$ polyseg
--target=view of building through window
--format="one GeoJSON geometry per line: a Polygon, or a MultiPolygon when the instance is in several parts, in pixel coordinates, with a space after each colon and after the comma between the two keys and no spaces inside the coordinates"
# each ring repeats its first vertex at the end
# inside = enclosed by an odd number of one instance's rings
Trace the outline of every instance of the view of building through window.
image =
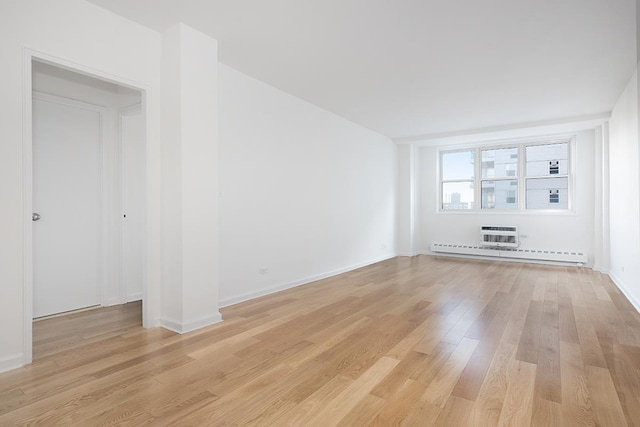
{"type": "Polygon", "coordinates": [[[565,141],[544,143],[516,144],[504,147],[481,147],[472,149],[441,152],[440,161],[441,178],[440,183],[440,206],[442,210],[569,210],[569,142],[565,141]],[[478,207],[476,203],[477,198],[480,202],[478,207]]]}
{"type": "Polygon", "coordinates": [[[443,209],[460,210],[475,209],[474,198],[475,192],[474,188],[475,168],[475,153],[471,150],[466,151],[462,151],[443,153],[442,158],[442,175],[443,209]]]}
{"type": "Polygon", "coordinates": [[[568,209],[568,198],[569,194],[568,181],[568,143],[562,143],[554,144],[526,146],[526,209],[568,209]]]}

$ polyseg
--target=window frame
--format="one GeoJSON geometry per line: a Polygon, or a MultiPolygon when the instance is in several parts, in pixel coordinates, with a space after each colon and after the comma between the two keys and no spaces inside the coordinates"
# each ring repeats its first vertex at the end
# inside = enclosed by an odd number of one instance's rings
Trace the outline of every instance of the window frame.
{"type": "Polygon", "coordinates": [[[574,184],[575,176],[575,135],[544,138],[534,138],[523,140],[515,140],[450,147],[438,147],[437,152],[437,212],[448,214],[480,213],[499,214],[575,214],[575,188],[574,184]],[[566,176],[568,190],[567,209],[526,209],[526,182],[531,179],[549,178],[566,176]],[[567,174],[539,176],[526,176],[526,147],[544,145],[561,144],[567,143],[567,174]],[[488,178],[482,178],[482,151],[504,149],[507,148],[517,148],[518,159],[516,176],[512,177],[488,178]],[[482,208],[482,181],[517,181],[517,207],[500,209],[492,208],[482,208]],[[472,151],[474,155],[474,180],[443,180],[443,155],[448,153],[472,151]],[[443,184],[448,182],[473,182],[474,188],[474,207],[470,209],[444,209],[444,203],[443,184]]]}

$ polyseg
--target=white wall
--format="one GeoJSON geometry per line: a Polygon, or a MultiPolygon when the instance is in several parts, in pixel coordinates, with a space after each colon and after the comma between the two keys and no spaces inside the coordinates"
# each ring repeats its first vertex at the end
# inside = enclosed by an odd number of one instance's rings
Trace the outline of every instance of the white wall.
{"type": "MultiPolygon", "coordinates": [[[[24,48],[28,48],[49,57],[57,58],[86,71],[95,70],[98,74],[113,76],[134,86],[147,89],[146,96],[149,137],[147,193],[149,204],[148,233],[150,252],[146,255],[150,266],[146,273],[151,287],[159,287],[159,242],[155,236],[159,236],[160,166],[159,133],[160,114],[159,103],[161,38],[159,34],[101,9],[82,0],[8,0],[0,3],[0,67],[3,77],[0,82],[0,138],[3,142],[0,147],[0,262],[0,371],[19,366],[28,358],[23,352],[26,345],[23,341],[24,331],[30,324],[25,316],[24,303],[24,281],[29,279],[24,270],[24,225],[30,221],[24,210],[24,193],[28,175],[24,173],[23,156],[23,115],[24,100],[23,83],[24,48]]],[[[155,300],[145,308],[147,319],[158,318],[159,301],[155,300]]]]}
{"type": "MultiPolygon", "coordinates": [[[[595,186],[596,178],[594,172],[596,159],[595,134],[593,130],[576,132],[575,173],[575,213],[534,213],[528,212],[519,214],[492,212],[437,212],[438,204],[438,152],[436,146],[421,147],[419,158],[420,179],[421,187],[418,199],[421,224],[420,245],[422,253],[430,253],[430,244],[435,243],[478,244],[480,239],[480,225],[515,225],[519,227],[519,232],[529,237],[521,239],[521,249],[543,249],[584,251],[589,255],[589,263],[594,263],[594,236],[596,227],[594,223],[594,213],[596,209],[595,186]]],[[[451,144],[460,143],[454,139],[451,144]]]]}
{"type": "Polygon", "coordinates": [[[284,93],[221,64],[219,69],[220,109],[221,235],[221,273],[220,296],[222,306],[389,257],[395,253],[396,148],[389,139],[284,93]]]}
{"type": "Polygon", "coordinates": [[[640,165],[638,130],[638,76],[637,71],[632,77],[613,110],[610,122],[609,157],[610,189],[610,257],[611,269],[610,274],[614,280],[636,306],[640,307],[640,165]]]}

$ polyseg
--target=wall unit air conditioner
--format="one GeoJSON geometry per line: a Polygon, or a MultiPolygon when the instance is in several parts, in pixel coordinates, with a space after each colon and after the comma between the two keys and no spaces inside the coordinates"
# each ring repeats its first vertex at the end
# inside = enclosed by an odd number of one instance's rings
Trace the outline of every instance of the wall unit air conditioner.
{"type": "Polygon", "coordinates": [[[500,247],[517,248],[519,245],[519,241],[518,226],[497,226],[483,225],[481,228],[481,238],[480,245],[484,247],[500,247]]]}

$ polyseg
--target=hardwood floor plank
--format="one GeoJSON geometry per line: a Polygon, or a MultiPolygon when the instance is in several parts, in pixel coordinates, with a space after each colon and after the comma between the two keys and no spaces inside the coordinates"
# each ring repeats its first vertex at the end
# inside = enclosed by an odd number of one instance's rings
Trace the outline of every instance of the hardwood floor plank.
{"type": "Polygon", "coordinates": [[[348,412],[346,416],[341,419],[336,425],[336,427],[366,426],[371,422],[386,403],[386,401],[377,397],[368,394],[362,399],[348,412]]]}
{"type": "MultiPolygon", "coordinates": [[[[292,427],[305,425],[321,410],[330,402],[337,398],[349,385],[353,383],[353,379],[338,375],[317,390],[303,401],[296,405],[295,410],[291,410],[279,415],[272,421],[271,425],[286,426],[292,426],[292,427]]],[[[270,420],[264,420],[263,424],[267,426],[270,420]]],[[[376,399],[384,404],[386,402],[382,399],[376,399]]]]}
{"type": "Polygon", "coordinates": [[[561,403],[562,399],[561,395],[560,350],[558,315],[558,306],[553,297],[544,301],[542,320],[540,332],[539,349],[537,360],[536,383],[534,397],[557,403],[561,403]]]}
{"type": "Polygon", "coordinates": [[[414,404],[409,410],[406,417],[401,424],[402,427],[423,426],[433,426],[436,422],[442,410],[440,407],[428,403],[423,400],[424,396],[416,402],[414,404]]]}
{"type": "Polygon", "coordinates": [[[559,324],[560,340],[566,342],[577,344],[579,343],[579,339],[574,312],[573,305],[570,297],[561,297],[559,301],[558,311],[559,319],[559,324]]]}
{"type": "Polygon", "coordinates": [[[485,332],[478,344],[471,358],[465,367],[452,393],[452,395],[471,401],[475,401],[482,385],[485,379],[486,374],[494,357],[501,340],[513,307],[513,301],[516,294],[512,293],[505,296],[498,307],[496,308],[496,312],[490,324],[485,328],[485,332]]]}
{"type": "Polygon", "coordinates": [[[484,426],[496,426],[499,421],[500,415],[502,411],[509,383],[509,372],[515,358],[516,346],[510,343],[506,340],[502,340],[500,347],[496,351],[484,381],[476,399],[472,419],[472,424],[484,426]]]}
{"type": "MultiPolygon", "coordinates": [[[[471,309],[475,302],[469,300],[465,301],[456,300],[455,308],[444,315],[442,311],[438,312],[439,317],[436,317],[439,327],[428,332],[424,336],[415,346],[412,350],[426,354],[430,354],[437,345],[448,336],[450,332],[463,316],[471,309]]],[[[456,344],[460,341],[458,340],[455,344],[456,344]]]]}
{"type": "Polygon", "coordinates": [[[409,379],[404,384],[397,392],[389,398],[385,405],[377,415],[370,425],[383,427],[401,425],[408,416],[411,408],[416,400],[425,392],[426,388],[424,384],[409,379]]]}
{"type": "Polygon", "coordinates": [[[593,417],[592,401],[588,386],[582,355],[579,345],[565,342],[561,342],[562,384],[562,424],[568,426],[577,426],[586,427],[595,425],[593,417]]]}
{"type": "Polygon", "coordinates": [[[640,373],[630,359],[628,355],[620,344],[612,343],[603,343],[602,346],[610,375],[618,395],[619,400],[629,426],[640,425],[640,373]]]}
{"type": "Polygon", "coordinates": [[[383,357],[360,377],[351,384],[341,393],[320,410],[306,425],[309,426],[317,426],[321,427],[338,424],[350,411],[354,409],[359,402],[366,397],[375,386],[379,382],[400,362],[396,359],[386,357],[383,357]]]}
{"type": "Polygon", "coordinates": [[[617,426],[624,427],[628,425],[614,385],[608,369],[592,366],[585,366],[589,392],[592,397],[592,402],[594,410],[594,417],[596,425],[607,426],[617,426]]]}
{"type": "Polygon", "coordinates": [[[530,303],[518,348],[516,356],[516,359],[525,362],[536,364],[537,362],[539,351],[539,342],[543,311],[543,302],[532,300],[530,303]]]}
{"type": "Polygon", "coordinates": [[[533,364],[513,359],[510,367],[507,390],[498,422],[498,426],[512,426],[514,427],[530,425],[532,419],[534,386],[537,366],[533,364]]]}
{"type": "Polygon", "coordinates": [[[413,351],[403,358],[390,374],[381,381],[370,393],[383,399],[388,400],[415,374],[422,371],[429,363],[431,356],[418,352],[413,351]]]}
{"type": "Polygon", "coordinates": [[[574,312],[576,320],[578,335],[584,363],[587,365],[595,366],[603,368],[607,368],[607,364],[604,357],[593,323],[592,314],[590,314],[588,310],[582,307],[574,307],[574,312]]]}
{"type": "Polygon", "coordinates": [[[160,329],[141,328],[141,303],[66,314],[34,323],[34,346],[40,357],[31,365],[0,375],[0,425],[152,425],[156,426],[195,425],[279,426],[428,425],[511,426],[545,425],[562,426],[634,426],[640,418],[640,316],[607,276],[584,268],[421,256],[395,259],[221,309],[224,322],[183,335],[160,329]]]}
{"type": "Polygon", "coordinates": [[[470,425],[472,417],[474,405],[473,402],[455,396],[451,396],[443,409],[440,413],[434,425],[437,427],[465,427],[470,425]]]}
{"type": "Polygon", "coordinates": [[[428,403],[438,407],[443,408],[458,380],[461,373],[471,357],[478,344],[478,340],[463,338],[442,367],[437,373],[434,379],[429,384],[425,392],[424,400],[428,403]]]}
{"type": "Polygon", "coordinates": [[[562,418],[560,406],[558,403],[540,398],[534,398],[533,407],[533,412],[530,427],[554,427],[562,425],[562,418]]]}

